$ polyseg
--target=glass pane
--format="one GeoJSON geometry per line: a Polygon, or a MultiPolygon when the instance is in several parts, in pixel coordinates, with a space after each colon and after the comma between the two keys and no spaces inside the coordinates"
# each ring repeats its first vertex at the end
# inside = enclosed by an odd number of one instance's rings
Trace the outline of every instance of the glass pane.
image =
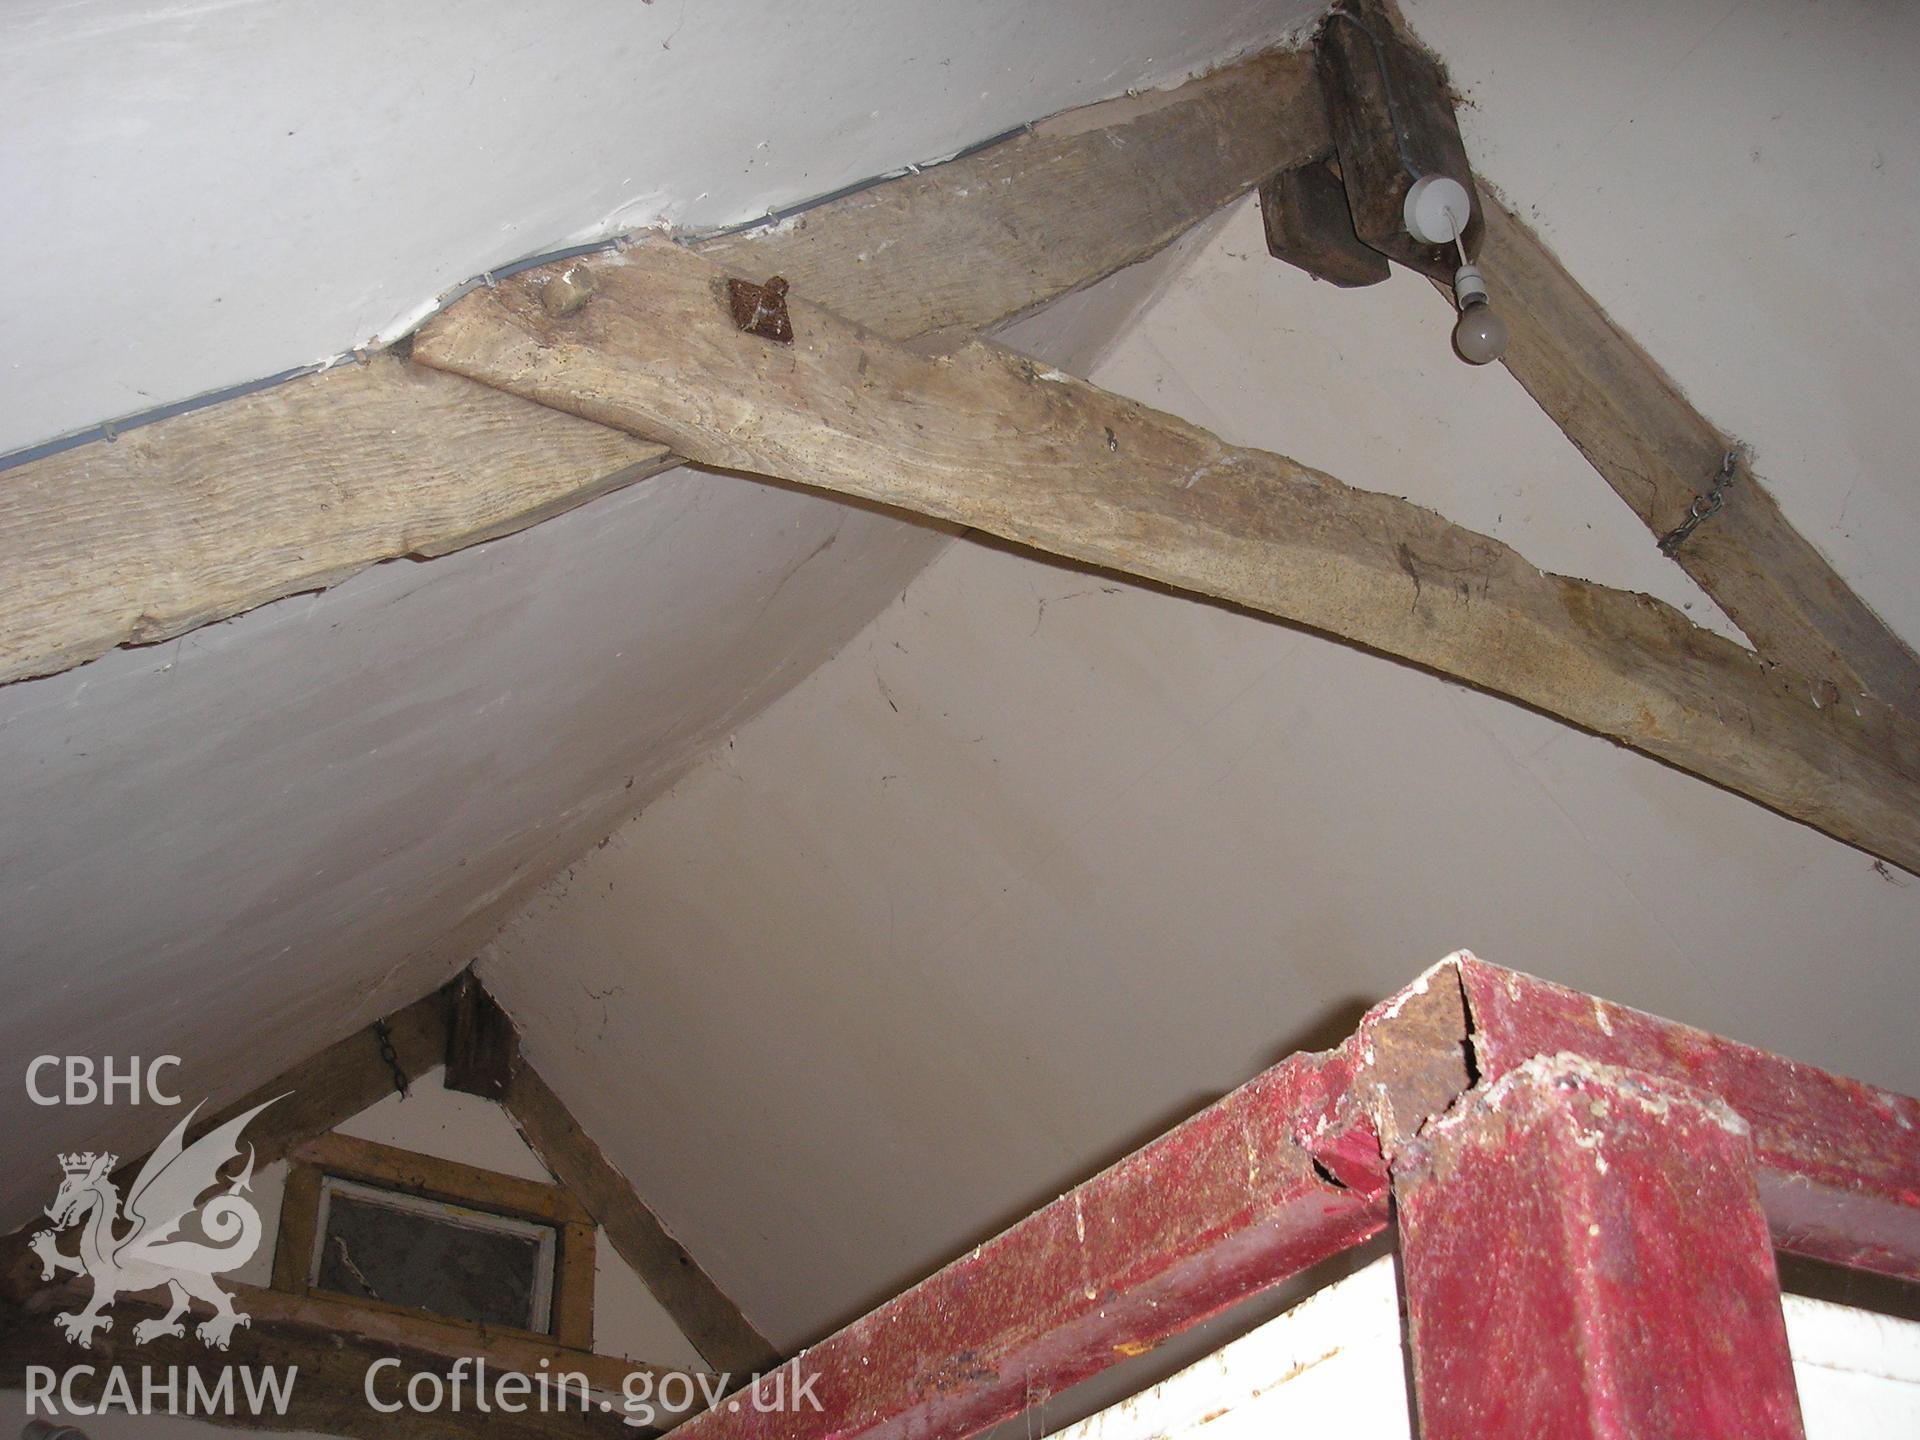
{"type": "Polygon", "coordinates": [[[336,1189],[330,1193],[316,1288],[426,1310],[445,1317],[546,1332],[547,1316],[532,1313],[543,1264],[539,1237],[463,1223],[451,1215],[391,1205],[336,1189]]]}

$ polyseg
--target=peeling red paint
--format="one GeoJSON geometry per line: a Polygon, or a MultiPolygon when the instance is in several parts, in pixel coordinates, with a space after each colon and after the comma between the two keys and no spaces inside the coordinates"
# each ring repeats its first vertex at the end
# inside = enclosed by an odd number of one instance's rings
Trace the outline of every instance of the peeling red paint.
{"type": "Polygon", "coordinates": [[[1777,1246],[1793,1253],[1920,1281],[1920,1102],[1701,1031],[1466,957],[1458,963],[1474,1030],[1473,1051],[1483,1080],[1492,1081],[1534,1056],[1567,1052],[1677,1080],[1725,1102],[1752,1127],[1762,1200],[1777,1246]]]}
{"type": "Polygon", "coordinates": [[[1348,1043],[1324,1055],[1294,1056],[818,1346],[802,1359],[821,1410],[759,1413],[744,1397],[681,1426],[688,1440],[959,1440],[1375,1234],[1386,1224],[1389,1174],[1400,1211],[1427,1440],[1466,1436],[1798,1438],[1770,1241],[1811,1256],[1920,1279],[1920,1103],[1460,955],[1372,1010],[1348,1043]]]}
{"type": "Polygon", "coordinates": [[[1718,1101],[1661,1078],[1567,1057],[1528,1062],[1480,1093],[1404,1151],[1395,1168],[1395,1190],[1421,1435],[1433,1440],[1804,1440],[1776,1274],[1747,1128],[1718,1101]]]}
{"type": "Polygon", "coordinates": [[[1318,1057],[1294,1056],[814,1348],[799,1362],[816,1383],[821,1412],[758,1413],[746,1400],[690,1420],[674,1433],[688,1440],[843,1440],[847,1437],[955,1437],[984,1428],[1265,1288],[1368,1239],[1387,1223],[1386,1196],[1363,1197],[1325,1181],[1293,1137],[1296,1123],[1326,1106],[1326,1084],[1318,1057]]]}

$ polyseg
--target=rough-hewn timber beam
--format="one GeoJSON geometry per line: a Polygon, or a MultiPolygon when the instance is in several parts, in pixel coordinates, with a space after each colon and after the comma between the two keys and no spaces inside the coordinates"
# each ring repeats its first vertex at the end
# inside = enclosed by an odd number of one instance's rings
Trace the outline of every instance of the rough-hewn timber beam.
{"type": "MultiPolygon", "coordinates": [[[[1563,268],[1529,228],[1491,195],[1481,195],[1485,231],[1479,255],[1512,333],[1504,363],[1657,538],[1671,533],[1710,486],[1733,442],[1692,407],[1676,385],[1563,268]]],[[[1834,686],[1839,695],[1870,694],[1920,720],[1920,659],[1848,586],[1815,547],[1796,531],[1742,456],[1722,508],[1673,551],[1673,557],[1769,659],[1834,686]]]]}
{"type": "Polygon", "coordinates": [[[470,966],[445,987],[449,1013],[446,1062],[442,1083],[449,1089],[500,1102],[505,1098],[513,1076],[522,1063],[517,1031],[511,1020],[484,987],[470,966]]]}
{"type": "MultiPolygon", "coordinates": [[[[1672,534],[1716,480],[1735,443],[1692,408],[1676,385],[1564,270],[1530,230],[1491,194],[1482,193],[1466,236],[1467,247],[1491,277],[1499,310],[1512,328],[1507,367],[1659,540],[1672,534]]],[[[1428,274],[1444,289],[1456,264],[1451,248],[1413,244],[1401,218],[1411,165],[1473,183],[1442,62],[1409,33],[1394,4],[1351,0],[1326,22],[1316,43],[1346,193],[1331,200],[1296,182],[1289,202],[1268,205],[1270,247],[1277,256],[1348,284],[1384,277],[1384,264],[1369,273],[1343,247],[1341,227],[1349,212],[1358,235],[1389,256],[1428,274]]],[[[1670,553],[1741,628],[1762,656],[1830,686],[1837,697],[1870,694],[1920,722],[1920,659],[1852,591],[1814,546],[1796,532],[1740,454],[1721,510],[1670,553]]],[[[1284,198],[1271,183],[1262,198],[1284,198]]]]}
{"type": "Polygon", "coordinates": [[[1174,90],[1141,94],[1065,113],[1035,126],[1031,132],[963,159],[869,188],[776,227],[698,243],[693,247],[715,262],[756,279],[781,272],[799,293],[890,338],[990,328],[1150,255],[1266,178],[1327,149],[1324,108],[1308,55],[1278,52],[1238,64],[1174,90]]]}
{"type": "MultiPolygon", "coordinates": [[[[44,1367],[61,1378],[76,1367],[92,1367],[73,1382],[73,1398],[86,1405],[100,1404],[109,1373],[117,1365],[133,1372],[134,1401],[140,1403],[141,1368],[178,1375],[179,1404],[186,1403],[187,1371],[196,1372],[203,1389],[232,1384],[238,1398],[232,1411],[195,1416],[209,1423],[251,1430],[320,1432],[366,1440],[467,1440],[475,1431],[472,1410],[375,1412],[366,1399],[368,1368],[382,1359],[401,1362],[375,1374],[376,1390],[388,1404],[402,1394],[408,1377],[419,1371],[447,1376],[460,1356],[485,1358],[492,1375],[578,1372],[590,1386],[619,1395],[623,1376],[649,1368],[408,1316],[388,1316],[315,1297],[293,1297],[252,1287],[225,1285],[251,1323],[234,1331],[226,1351],[211,1349],[191,1334],[134,1343],[133,1325],[164,1309],[149,1296],[128,1296],[116,1302],[117,1325],[84,1351],[70,1342],[52,1321],[54,1313],[84,1304],[85,1288],[74,1284],[41,1285],[16,1262],[0,1292],[0,1391],[27,1389],[30,1367],[44,1367]],[[234,1369],[296,1368],[285,1409],[251,1409],[234,1369]]],[[[621,1414],[556,1400],[550,1414],[531,1408],[516,1416],[496,1409],[486,1418],[486,1432],[522,1440],[581,1440],[588,1436],[643,1437],[658,1431],[624,1426],[621,1414]]]]}
{"type": "Polygon", "coordinates": [[[781,1357],[655,1216],[628,1180],[610,1161],[536,1072],[523,1062],[513,1073],[503,1104],[532,1149],[598,1222],[619,1255],[634,1271],[700,1355],[718,1370],[742,1376],[772,1369],[781,1357]]]}
{"type": "Polygon", "coordinates": [[[461,1042],[461,1014],[469,1015],[468,1029],[487,1035],[492,1058],[470,1057],[468,1069],[487,1073],[488,1085],[472,1090],[498,1099],[545,1167],[605,1232],[614,1247],[700,1355],[718,1370],[737,1375],[770,1371],[781,1357],[650,1210],[636,1190],[574,1118],[562,1100],[523,1057],[516,1027],[470,969],[448,988],[456,1013],[449,1051],[449,1077],[455,1077],[453,1057],[461,1042]]]}
{"type": "MultiPolygon", "coordinates": [[[[662,447],[518,401],[497,391],[379,358],[125,433],[116,444],[91,444],[0,474],[0,682],[59,671],[123,644],[158,641],[292,593],[323,588],[385,558],[438,554],[511,532],[677,462],[662,447]]],[[[1324,120],[1308,57],[1286,54],[1254,58],[1178,89],[1074,110],[981,153],[845,197],[790,223],[704,243],[713,254],[762,278],[776,270],[864,323],[899,339],[946,327],[988,328],[1145,257],[1268,176],[1327,148],[1324,120]]]]}
{"type": "MultiPolygon", "coordinates": [[[[436,991],[320,1050],[225,1107],[197,1117],[186,1136],[190,1142],[231,1119],[269,1101],[274,1102],[247,1126],[245,1137],[257,1167],[283,1160],[299,1146],[326,1134],[395,1090],[394,1068],[382,1056],[381,1033],[383,1029],[402,1074],[412,1079],[442,1063],[447,1049],[448,1001],[444,991],[436,991]]],[[[0,1255],[24,1254],[26,1236],[44,1226],[44,1218],[37,1216],[0,1238],[0,1255]]],[[[124,1194],[148,1157],[144,1154],[124,1160],[114,1176],[124,1194]]]]}
{"type": "Polygon", "coordinates": [[[441,377],[431,378],[393,357],[381,356],[128,432],[113,443],[90,444],[0,473],[0,674],[0,682],[64,670],[122,644],[160,641],[293,593],[325,588],[384,558],[439,554],[512,531],[671,463],[663,448],[441,377]]]}
{"type": "Polygon", "coordinates": [[[380,1031],[384,1029],[401,1072],[412,1080],[443,1062],[447,1040],[447,1001],[438,990],[305,1059],[232,1104],[200,1120],[189,1133],[194,1137],[274,1097],[281,1097],[248,1126],[245,1136],[259,1166],[274,1162],[306,1142],[321,1136],[395,1091],[393,1067],[382,1056],[380,1031]]]}
{"type": "MultiPolygon", "coordinates": [[[[627,1374],[667,1375],[667,1368],[426,1316],[372,1309],[329,1297],[226,1284],[252,1325],[234,1335],[235,1353],[223,1356],[192,1339],[151,1341],[136,1353],[142,1362],[184,1362],[215,1382],[226,1363],[296,1365],[302,1370],[295,1402],[284,1416],[211,1418],[252,1428],[314,1430],[379,1440],[435,1440],[465,1433],[441,1417],[382,1416],[366,1408],[361,1389],[367,1365],[394,1354],[408,1367],[443,1373],[460,1356],[482,1357],[498,1372],[578,1371],[594,1390],[619,1394],[627,1374]]],[[[495,1009],[495,1021],[515,1064],[501,1101],[560,1182],[601,1227],[704,1356],[711,1347],[742,1372],[772,1368],[771,1348],[716,1289],[706,1298],[699,1289],[712,1283],[672,1241],[533,1072],[520,1063],[512,1022],[495,1009]],[[649,1258],[662,1273],[650,1275],[635,1259],[637,1224],[649,1258]]],[[[413,1079],[448,1060],[460,1007],[493,1004],[468,972],[455,981],[327,1048],[193,1126],[195,1136],[271,1098],[279,1097],[244,1134],[257,1166],[287,1158],[395,1089],[394,1068],[381,1054],[381,1029],[403,1074],[413,1079]]],[[[26,1365],[109,1364],[139,1318],[160,1313],[147,1294],[118,1302],[127,1313],[92,1353],[75,1348],[51,1323],[54,1312],[79,1308],[86,1290],[76,1282],[43,1282],[25,1239],[46,1224],[38,1218],[0,1240],[0,1390],[20,1386],[26,1365]]],[[[578,1413],[528,1417],[508,1423],[509,1433],[534,1437],[653,1433],[597,1423],[578,1413]]],[[[143,1161],[135,1159],[118,1171],[122,1190],[143,1161]]],[[[100,1376],[81,1395],[97,1400],[100,1376]]]]}
{"type": "MultiPolygon", "coordinates": [[[[393,1069],[382,1056],[379,1032],[383,1026],[402,1073],[413,1078],[442,1063],[447,1047],[447,999],[437,991],[311,1055],[229,1105],[199,1117],[187,1133],[190,1140],[271,1099],[274,1103],[249,1124],[245,1135],[256,1165],[264,1166],[285,1158],[293,1149],[328,1132],[395,1090],[393,1069]]],[[[0,1252],[18,1248],[25,1234],[41,1224],[39,1217],[0,1239],[0,1252]]],[[[147,1157],[128,1158],[115,1174],[123,1193],[147,1157]]]]}
{"type": "Polygon", "coordinates": [[[935,358],[913,352],[815,306],[795,301],[796,344],[781,346],[738,331],[725,311],[718,266],[668,244],[645,244],[598,268],[596,298],[563,318],[548,313],[537,298],[550,276],[535,271],[455,305],[417,336],[414,357],[571,412],[658,438],[703,463],[767,474],[979,528],[1023,544],[1239,604],[1411,661],[1622,742],[1914,870],[1920,870],[1920,732],[1876,702],[1833,703],[1831,693],[1699,627],[1652,598],[1540,572],[1507,546],[1390,495],[1356,490],[1280,455],[1232,447],[1200,428],[1084,384],[982,340],[935,358]]]}
{"type": "MultiPolygon", "coordinates": [[[[618,1395],[629,1374],[657,1378],[680,1371],[568,1346],[545,1338],[392,1308],[378,1308],[323,1294],[299,1294],[222,1279],[221,1288],[230,1294],[237,1310],[249,1317],[247,1329],[316,1331],[354,1342],[371,1342],[412,1354],[448,1361],[466,1356],[485,1358],[494,1369],[534,1375],[543,1370],[580,1373],[591,1390],[618,1395]]],[[[44,1326],[55,1343],[42,1352],[64,1354],[70,1360],[92,1358],[55,1328],[52,1317],[60,1311],[84,1308],[92,1287],[75,1279],[41,1283],[32,1265],[15,1265],[0,1297],[0,1305],[17,1306],[44,1326]]],[[[156,1291],[115,1301],[116,1318],[124,1305],[132,1308],[113,1327],[94,1336],[94,1346],[105,1346],[139,1319],[164,1307],[156,1291]]],[[[203,1309],[189,1311],[188,1328],[204,1314],[203,1309]]],[[[0,1383],[14,1384],[14,1377],[0,1368],[0,1383]]]]}

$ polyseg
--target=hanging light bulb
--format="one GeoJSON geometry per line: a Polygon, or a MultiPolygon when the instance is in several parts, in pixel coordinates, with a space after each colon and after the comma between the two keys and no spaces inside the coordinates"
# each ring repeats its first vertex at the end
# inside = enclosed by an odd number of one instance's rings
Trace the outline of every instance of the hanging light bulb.
{"type": "Polygon", "coordinates": [[[1490,306],[1488,289],[1482,272],[1467,259],[1462,236],[1472,209],[1469,194],[1461,183],[1443,175],[1423,175],[1408,190],[1403,214],[1409,233],[1425,244],[1453,244],[1461,260],[1452,285],[1459,314],[1453,333],[1454,347],[1462,359],[1477,366],[1503,357],[1510,336],[1506,324],[1490,306]]]}
{"type": "Polygon", "coordinates": [[[1454,292],[1460,313],[1452,334],[1454,346],[1461,358],[1474,365],[1483,365],[1499,359],[1505,354],[1509,336],[1507,324],[1488,304],[1488,291],[1479,267],[1466,263],[1463,255],[1463,263],[1455,273],[1454,292]]]}

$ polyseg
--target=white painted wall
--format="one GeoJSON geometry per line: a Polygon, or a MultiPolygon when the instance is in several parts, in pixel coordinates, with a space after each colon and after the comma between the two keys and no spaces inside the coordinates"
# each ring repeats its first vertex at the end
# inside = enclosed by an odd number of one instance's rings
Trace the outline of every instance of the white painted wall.
{"type": "Polygon", "coordinates": [[[1898,1088],[1920,1088],[1908,1023],[1920,999],[1920,884],[1880,876],[1865,857],[1689,778],[1500,702],[1264,621],[963,542],[954,545],[861,637],[540,897],[485,953],[484,973],[521,1022],[533,1060],[614,1156],[649,1154],[664,1164],[654,1203],[778,1342],[797,1343],[889,1293],[1291,1049],[1314,1042],[1455,946],[1898,1088]],[[608,1026],[584,992],[610,993],[608,1026]]]}
{"type": "MultiPolygon", "coordinates": [[[[1269,1437],[1332,1433],[1364,1435],[1370,1440],[1413,1440],[1400,1309],[1392,1258],[1384,1257],[1159,1384],[1055,1433],[1056,1440],[1265,1440],[1269,1437]]],[[[1920,1430],[1920,1324],[1796,1296],[1785,1296],[1783,1305],[1807,1440],[1905,1440],[1920,1430]]]]}
{"type": "MultiPolygon", "coordinates": [[[[401,564],[164,645],[0,692],[0,1037],[15,1063],[42,1048],[180,1050],[188,1090],[233,1092],[433,984],[545,875],[734,731],[697,771],[534,900],[487,958],[545,1073],[758,1324],[792,1344],[865,1307],[1458,945],[1905,1089],[1920,1089],[1909,1022],[1920,1000],[1920,884],[1693,781],[1488,699],[1256,620],[970,545],[955,546],[833,662],[756,722],[748,719],[902,589],[936,543],[884,521],[747,482],[682,473],[430,567],[401,564]]],[[[449,12],[267,1],[140,10],[116,3],[15,6],[0,23],[20,74],[0,136],[0,184],[22,203],[2,242],[0,430],[18,442],[337,350],[481,266],[692,195],[736,162],[725,215],[999,129],[994,73],[1033,88],[1006,123],[1120,87],[1128,75],[1224,50],[1288,17],[1247,5],[1043,7],[779,11],[809,32],[805,106],[742,83],[699,6],[664,56],[708,56],[691,79],[649,47],[679,0],[623,11],[629,46],[550,8],[449,12]],[[760,98],[714,116],[714,75],[760,98]]],[[[1473,93],[1467,137],[1479,163],[1717,420],[1756,444],[1761,473],[1847,576],[1915,638],[1912,368],[1915,114],[1896,87],[1915,57],[1914,9],[1862,0],[1724,7],[1461,1],[1412,9],[1473,93]],[[1804,232],[1766,231],[1763,179],[1796,198],[1831,274],[1811,287],[1804,232]]],[[[1500,372],[1465,372],[1446,353],[1444,309],[1419,283],[1335,293],[1268,261],[1243,210],[1097,373],[1105,384],[1490,529],[1549,566],[1648,589],[1718,620],[1500,372]]],[[[42,1203],[54,1150],[151,1142],[149,1115],[50,1116],[0,1088],[12,1154],[0,1201],[13,1218],[42,1203]]]]}
{"type": "MultiPolygon", "coordinates": [[[[491,946],[483,963],[545,1074],[612,1153],[656,1160],[660,1212],[776,1341],[797,1344],[864,1309],[1299,1044],[1324,1041],[1434,958],[1459,948],[1898,1089],[1920,1091],[1911,1020],[1920,1007],[1920,881],[1664,767],[1491,698],[1259,619],[970,542],[952,545],[865,632],[536,900],[491,946]],[[611,992],[606,1027],[582,991],[611,992]]],[[[1407,276],[1360,294],[1318,285],[1266,257],[1252,206],[1242,207],[1094,372],[1104,385],[1497,534],[1546,567],[1659,594],[1719,629],[1722,619],[1502,370],[1470,371],[1450,355],[1444,302],[1407,276]]],[[[1567,3],[1519,25],[1501,3],[1448,6],[1446,26],[1471,64],[1484,52],[1556,79],[1479,98],[1470,141],[1524,210],[1570,204],[1592,237],[1574,268],[1599,293],[1658,297],[1692,342],[1655,353],[1706,394],[1773,395],[1789,370],[1814,394],[1853,390],[1920,440],[1903,368],[1860,366],[1876,316],[1810,346],[1762,305],[1737,253],[1703,267],[1658,235],[1695,235],[1724,204],[1719,133],[1686,107],[1612,105],[1736,41],[1758,73],[1809,87],[1809,126],[1830,139],[1877,114],[1876,81],[1798,62],[1828,42],[1762,7],[1732,16],[1691,58],[1644,9],[1567,3]],[[1502,161],[1546,130],[1597,174],[1626,122],[1658,184],[1591,195],[1575,180],[1530,196],[1502,161]]],[[[1895,532],[1920,505],[1833,430],[1800,431],[1784,403],[1715,416],[1752,440],[1775,488],[1885,483],[1895,532]]],[[[1822,146],[1799,136],[1779,153],[1781,183],[1897,230],[1920,212],[1867,165],[1838,174],[1822,146]]],[[[1820,10],[1830,29],[1905,44],[1886,7],[1850,1],[1820,10]]],[[[1903,321],[1908,293],[1875,293],[1884,272],[1848,262],[1835,286],[1903,321]]],[[[1920,614],[1915,575],[1883,567],[1875,599],[1895,618],[1920,614]]],[[[1874,563],[1839,531],[1810,526],[1848,573],[1874,563]]]]}
{"type": "Polygon", "coordinates": [[[641,0],[395,4],[364,0],[20,0],[0,12],[9,83],[0,92],[0,353],[0,452],[151,406],[299,366],[411,327],[441,291],[519,257],[660,222],[696,228],[736,223],[911,163],[928,161],[1051,112],[1184,76],[1271,41],[1320,7],[1311,0],[1074,0],[943,3],[939,0],[641,0]]]}
{"type": "MultiPolygon", "coordinates": [[[[392,1094],[337,1127],[340,1133],[543,1183],[555,1181],[496,1102],[443,1088],[443,1068],[437,1067],[412,1081],[408,1097],[392,1094]]],[[[710,1368],[600,1230],[597,1234],[594,1319],[595,1351],[659,1365],[705,1370],[710,1368]]],[[[256,1199],[266,1224],[260,1248],[249,1266],[233,1274],[236,1280],[262,1286],[269,1285],[287,1164],[280,1162],[257,1172],[256,1199]]],[[[628,1176],[643,1187],[646,1173],[628,1176]]]]}
{"type": "Polygon", "coordinates": [[[0,688],[0,967],[11,999],[0,1012],[0,1119],[19,1162],[0,1176],[0,1229],[42,1205],[55,1151],[86,1147],[140,1154],[165,1132],[166,1118],[144,1109],[66,1111],[30,1106],[18,1077],[33,1054],[182,1055],[181,1094],[233,1098],[330,1042],[418,997],[462,966],[516,898],[627,817],[709,745],[828,656],[925,562],[937,540],[898,521],[742,480],[682,470],[657,477],[527,532],[433,562],[382,564],[319,596],[292,598],[158,646],[114,652],[74,672],[0,688]]]}
{"type": "MultiPolygon", "coordinates": [[[[554,1180],[496,1102],[445,1089],[441,1067],[413,1079],[408,1096],[390,1095],[336,1127],[340,1133],[543,1183],[554,1180]]],[[[597,1235],[594,1311],[595,1351],[638,1361],[701,1370],[709,1368],[600,1230],[597,1235]]],[[[237,1432],[170,1415],[130,1416],[116,1413],[67,1419],[95,1440],[135,1435],[141,1440],[214,1440],[237,1432]]],[[[279,1161],[255,1172],[252,1196],[263,1221],[262,1239],[252,1262],[231,1273],[232,1280],[259,1286],[270,1285],[287,1164],[279,1161]]],[[[16,1429],[26,1419],[24,1393],[0,1390],[0,1423],[16,1429]]]]}

